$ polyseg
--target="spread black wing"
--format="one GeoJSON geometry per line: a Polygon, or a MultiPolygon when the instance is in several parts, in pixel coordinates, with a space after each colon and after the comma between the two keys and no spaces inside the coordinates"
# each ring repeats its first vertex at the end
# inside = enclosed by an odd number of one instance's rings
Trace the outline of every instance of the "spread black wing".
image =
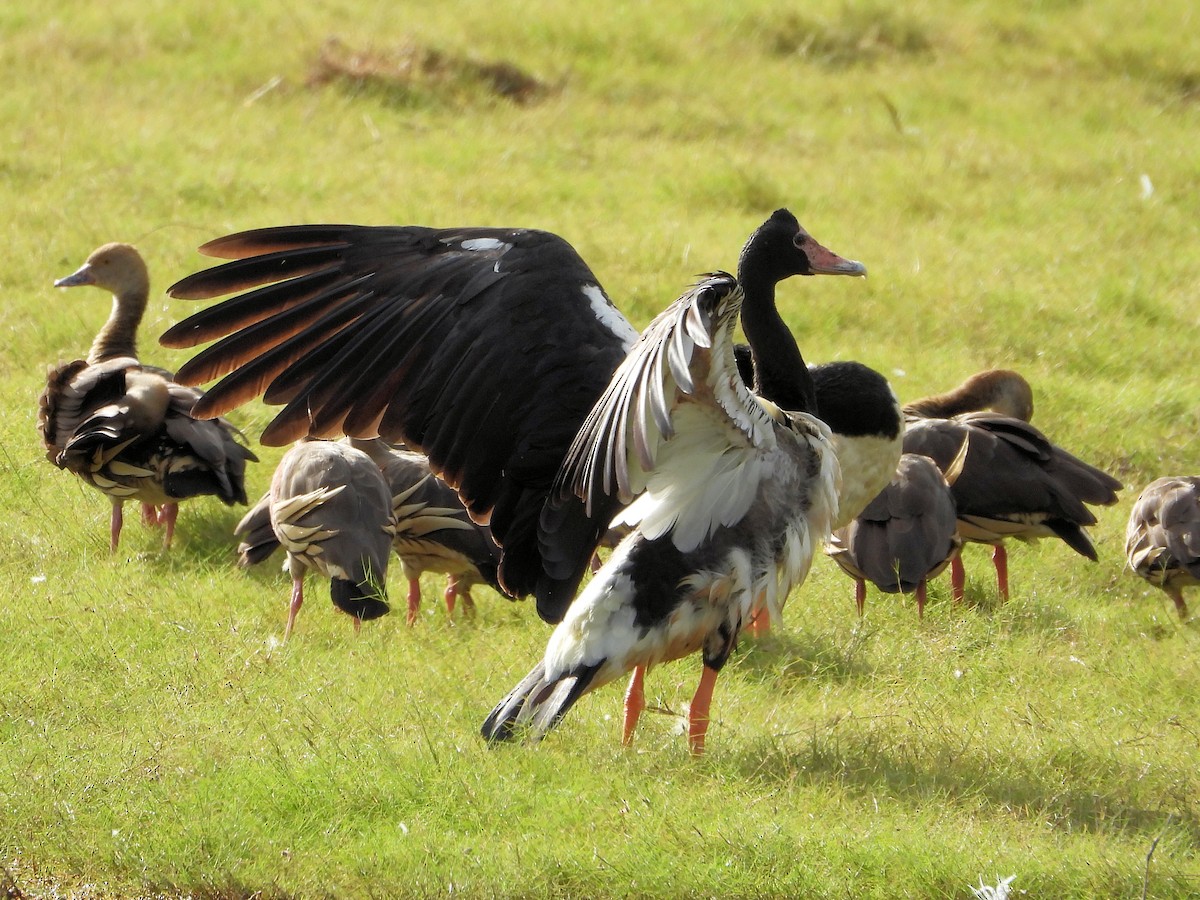
{"type": "Polygon", "coordinates": [[[591,509],[570,500],[555,512],[552,532],[538,523],[555,475],[575,435],[637,334],[610,304],[589,268],[565,240],[548,232],[516,229],[311,225],[260,229],[216,239],[200,251],[234,261],[185,278],[168,291],[174,297],[202,300],[244,291],[177,324],[161,337],[165,346],[190,347],[219,338],[178,371],[178,381],[193,385],[220,378],[197,407],[197,415],[214,416],[258,396],[283,407],[263,433],[263,443],[281,445],[304,436],[380,436],[422,450],[436,473],[458,490],[475,520],[488,523],[503,552],[499,575],[504,589],[514,596],[536,593],[541,616],[557,622],[569,602],[614,507],[591,509]]]}

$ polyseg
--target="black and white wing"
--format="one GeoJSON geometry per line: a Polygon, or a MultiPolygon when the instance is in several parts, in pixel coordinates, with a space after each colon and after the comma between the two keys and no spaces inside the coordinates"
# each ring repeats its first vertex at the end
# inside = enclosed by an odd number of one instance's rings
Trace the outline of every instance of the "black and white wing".
{"type": "Polygon", "coordinates": [[[706,277],[659,315],[643,333],[577,435],[556,482],[556,497],[581,499],[589,510],[615,500],[618,506],[634,503],[620,517],[626,524],[636,524],[649,540],[670,532],[674,543],[684,553],[694,549],[719,526],[735,524],[745,515],[755,497],[776,440],[771,412],[746,387],[735,365],[732,334],[742,301],[741,289],[732,275],[718,273],[706,277]]]}

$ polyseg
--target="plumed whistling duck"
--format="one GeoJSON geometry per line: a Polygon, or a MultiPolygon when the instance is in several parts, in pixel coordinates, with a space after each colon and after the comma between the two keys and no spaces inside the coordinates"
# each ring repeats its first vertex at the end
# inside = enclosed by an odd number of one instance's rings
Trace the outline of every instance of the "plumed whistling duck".
{"type": "Polygon", "coordinates": [[[38,427],[49,460],[104,493],[111,502],[110,549],[117,550],[123,523],[123,505],[127,500],[141,501],[146,522],[165,526],[165,546],[171,546],[180,500],[210,494],[229,505],[246,502],[244,479],[245,464],[256,456],[239,441],[240,435],[225,419],[201,420],[191,416],[191,409],[203,393],[173,381],[169,372],[139,363],[135,338],[148,301],[149,275],[140,253],[130,244],[110,243],[95,250],[75,273],[55,281],[57,287],[97,286],[113,293],[111,315],[96,336],[86,359],[51,366],[39,403],[38,427]]]}
{"type": "Polygon", "coordinates": [[[902,454],[893,478],[850,524],[834,532],[827,552],[856,583],[856,602],[859,614],[863,615],[867,580],[886,593],[915,593],[919,617],[923,616],[927,581],[941,573],[961,549],[962,540],[957,533],[956,506],[949,482],[961,471],[964,454],[960,455],[951,466],[949,475],[944,475],[931,459],[913,454],[902,454]]]}
{"type": "Polygon", "coordinates": [[[406,624],[415,624],[421,601],[420,577],[425,571],[446,573],[449,579],[443,596],[448,614],[452,615],[459,596],[468,615],[474,612],[474,602],[469,591],[476,585],[487,584],[498,590],[497,573],[499,550],[487,526],[472,521],[456,492],[430,472],[428,459],[422,454],[390,446],[380,439],[350,439],[349,444],[369,455],[380,468],[391,492],[395,530],[393,548],[400,561],[409,586],[406,624]]]}
{"type": "Polygon", "coordinates": [[[282,457],[272,478],[270,490],[237,525],[234,533],[244,536],[238,550],[243,566],[263,561],[277,545],[286,549],[285,568],[293,583],[284,640],[289,638],[303,602],[303,581],[309,568],[330,579],[331,599],[336,608],[352,616],[357,631],[362,621],[380,617],[389,611],[386,595],[386,573],[394,526],[390,491],[378,467],[365,453],[340,443],[318,440],[301,440],[282,457]]]}
{"type": "Polygon", "coordinates": [[[267,443],[305,433],[379,434],[425,452],[436,472],[457,488],[475,519],[489,522],[502,551],[499,579],[510,594],[535,593],[542,617],[560,622],[540,666],[489,717],[483,729],[489,740],[542,735],[582,693],[637,667],[704,649],[705,673],[691,708],[690,744],[702,752],[712,685],[756,596],[777,608],[779,596],[801,579],[836,513],[836,465],[826,427],[815,418],[811,377],[774,304],[774,284],[793,274],[865,274],[863,265],[843,259],[817,243],[786,210],[778,210],[752,235],[739,260],[739,278],[711,275],[673,304],[638,339],[571,247],[552,234],[522,230],[303,226],[261,230],[211,242],[204,252],[240,260],[186,279],[171,290],[175,296],[202,298],[267,283],[178,324],[163,341],[185,346],[236,332],[196,356],[180,373],[190,381],[226,376],[209,393],[202,412],[216,414],[266,389],[266,400],[287,404],[263,436],[267,443]],[[570,600],[614,511],[636,500],[636,527],[573,605],[570,600]],[[730,334],[738,314],[758,359],[755,400],[737,376],[730,334]]]}
{"type": "Polygon", "coordinates": [[[950,418],[965,413],[987,411],[1029,422],[1032,418],[1034,408],[1032,388],[1024,377],[1012,370],[992,369],[975,373],[955,388],[943,394],[934,395],[911,402],[904,407],[905,414],[912,418],[950,418]]]}
{"type": "Polygon", "coordinates": [[[1164,591],[1172,600],[1181,619],[1187,620],[1188,610],[1182,589],[1200,585],[1200,476],[1168,476],[1153,481],[1143,490],[1132,508],[1126,532],[1126,553],[1129,566],[1136,574],[1164,591]]]}
{"type": "MultiPolygon", "coordinates": [[[[1097,554],[1084,529],[1098,522],[1088,505],[1114,505],[1122,483],[1057,446],[1022,417],[1032,415],[1032,394],[1026,381],[1016,373],[996,369],[975,376],[950,393],[917,401],[904,407],[908,415],[904,451],[929,456],[945,471],[966,439],[970,447],[962,471],[951,487],[956,501],[960,536],[966,541],[992,545],[999,593],[1006,600],[1009,595],[1005,540],[1011,538],[1027,541],[1056,536],[1077,552],[1095,562],[1097,554]],[[990,409],[996,412],[960,412],[965,409],[990,409]]],[[[965,577],[957,556],[951,563],[955,599],[961,599],[965,577]]]]}

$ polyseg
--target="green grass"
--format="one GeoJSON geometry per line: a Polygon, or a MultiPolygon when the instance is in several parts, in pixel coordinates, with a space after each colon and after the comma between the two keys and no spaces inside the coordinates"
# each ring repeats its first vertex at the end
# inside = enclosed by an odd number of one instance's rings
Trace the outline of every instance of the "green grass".
{"type": "MultiPolygon", "coordinates": [[[[971,898],[970,886],[1012,874],[1025,897],[1189,897],[1200,893],[1200,631],[1177,623],[1168,601],[1121,569],[1123,523],[1139,486],[1161,474],[1200,471],[1200,405],[1196,400],[1200,82],[1192,4],[1171,0],[1134,14],[1117,2],[846,3],[800,11],[767,2],[615,5],[583,14],[567,3],[439,4],[111,2],[0,5],[1,222],[0,391],[0,574],[10,586],[0,610],[0,883],[9,896],[749,896],[971,898]],[[859,623],[848,583],[823,559],[789,603],[784,628],[760,643],[745,642],[720,678],[706,758],[690,759],[678,726],[700,668],[695,659],[654,670],[647,688],[664,715],[647,715],[632,753],[619,749],[619,688],[588,697],[540,747],[486,750],[476,733],[484,714],[536,660],[548,633],[529,607],[481,593],[478,621],[449,628],[428,578],[426,612],[411,631],[394,615],[354,633],[315,583],[291,644],[280,648],[288,585],[273,563],[249,574],[233,568],[233,510],[208,501],[185,506],[174,551],[133,522],[116,557],[107,553],[107,503],[44,461],[32,424],[46,364],[82,353],[108,309],[100,293],[50,288],[104,240],[134,240],[148,257],[157,290],[205,264],[193,248],[229,230],[300,221],[530,225],[556,230],[575,244],[631,319],[643,325],[699,271],[731,266],[748,231],[777,206],[788,205],[822,242],[869,265],[870,280],[789,282],[779,303],[810,361],[855,357],[885,372],[905,399],[944,389],[983,366],[1016,367],[1036,385],[1036,423],[1062,444],[1130,485],[1094,531],[1102,560],[1093,566],[1059,545],[1013,550],[1013,601],[999,604],[984,551],[968,549],[968,605],[956,609],[939,583],[923,623],[910,602],[872,595],[859,623]],[[409,84],[393,69],[367,79],[312,77],[323,46],[332,37],[356,52],[443,61],[409,84]],[[500,64],[549,86],[526,103],[507,99],[483,73],[500,64]]],[[[156,346],[155,336],[197,307],[155,294],[141,338],[144,359],[175,367],[187,357],[156,346]]],[[[266,449],[249,482],[263,491],[279,452],[266,449]]],[[[255,436],[270,412],[251,405],[234,418],[255,436]]]]}

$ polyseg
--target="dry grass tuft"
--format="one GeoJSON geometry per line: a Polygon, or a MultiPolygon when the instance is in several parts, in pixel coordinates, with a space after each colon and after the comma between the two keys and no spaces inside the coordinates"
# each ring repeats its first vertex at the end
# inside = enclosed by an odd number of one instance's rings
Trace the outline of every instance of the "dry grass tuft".
{"type": "Polygon", "coordinates": [[[553,93],[559,88],[532,75],[512,63],[505,61],[482,61],[452,54],[437,49],[410,44],[391,49],[355,49],[336,37],[330,37],[322,45],[312,65],[306,82],[309,87],[339,85],[358,90],[378,90],[407,104],[432,96],[445,100],[467,101],[481,97],[506,99],[520,105],[533,105],[553,93]]]}
{"type": "Polygon", "coordinates": [[[1133,81],[1143,83],[1162,99],[1170,103],[1194,104],[1200,102],[1200,69],[1168,56],[1159,51],[1133,47],[1111,48],[1102,46],[1095,48],[1095,69],[1106,75],[1118,74],[1133,81]]]}
{"type": "Polygon", "coordinates": [[[930,56],[934,49],[934,42],[925,24],[910,16],[882,7],[845,7],[836,21],[793,13],[765,26],[769,49],[778,56],[797,56],[829,68],[845,68],[872,64],[883,58],[930,56]]]}

